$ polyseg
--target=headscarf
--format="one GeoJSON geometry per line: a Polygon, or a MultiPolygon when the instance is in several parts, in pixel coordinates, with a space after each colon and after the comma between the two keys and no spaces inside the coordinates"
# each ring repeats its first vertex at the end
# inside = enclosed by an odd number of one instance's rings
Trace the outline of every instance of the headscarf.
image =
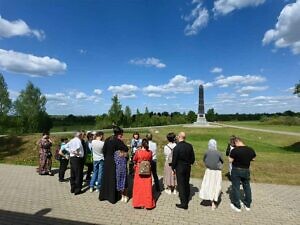
{"type": "Polygon", "coordinates": [[[208,150],[217,150],[217,144],[216,140],[212,139],[210,139],[208,143],[208,150]]]}

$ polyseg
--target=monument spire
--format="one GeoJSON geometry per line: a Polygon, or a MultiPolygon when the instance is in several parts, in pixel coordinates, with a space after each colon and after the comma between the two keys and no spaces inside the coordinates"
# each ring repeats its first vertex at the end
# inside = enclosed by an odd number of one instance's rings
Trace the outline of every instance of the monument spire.
{"type": "Polygon", "coordinates": [[[197,121],[193,123],[195,124],[193,125],[203,126],[207,126],[208,124],[205,117],[204,104],[204,88],[202,84],[200,84],[199,87],[199,93],[198,98],[199,96],[198,103],[198,112],[197,121]]]}

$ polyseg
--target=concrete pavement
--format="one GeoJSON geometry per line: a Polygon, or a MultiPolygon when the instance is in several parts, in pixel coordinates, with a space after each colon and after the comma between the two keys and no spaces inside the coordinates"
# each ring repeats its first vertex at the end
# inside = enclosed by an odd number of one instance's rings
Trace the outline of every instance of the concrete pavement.
{"type": "MultiPolygon", "coordinates": [[[[158,199],[156,208],[152,210],[136,209],[132,209],[131,200],[127,203],[119,202],[114,205],[104,202],[98,201],[98,193],[86,193],[76,196],[70,193],[70,188],[69,183],[58,183],[57,173],[54,177],[46,176],[39,176],[36,172],[36,167],[0,164],[0,224],[6,225],[19,224],[71,224],[75,225],[90,224],[185,224],[289,224],[299,224],[300,212],[300,186],[295,186],[264,184],[252,184],[253,198],[253,203],[250,213],[244,210],[240,213],[235,212],[230,209],[230,205],[229,195],[227,192],[230,185],[228,181],[223,181],[222,189],[223,193],[221,203],[218,209],[212,211],[210,207],[201,206],[198,195],[201,179],[191,179],[193,197],[187,210],[176,209],[175,205],[179,200],[177,195],[169,195],[162,192],[158,199]]],[[[69,176],[69,169],[65,175],[69,176]]]]}

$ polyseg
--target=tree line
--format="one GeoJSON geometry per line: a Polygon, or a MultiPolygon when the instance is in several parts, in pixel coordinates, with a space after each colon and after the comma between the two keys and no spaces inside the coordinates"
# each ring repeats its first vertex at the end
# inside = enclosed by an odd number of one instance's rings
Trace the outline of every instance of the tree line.
{"type": "MultiPolygon", "coordinates": [[[[42,94],[39,88],[34,86],[31,82],[28,82],[24,90],[22,90],[16,100],[12,101],[9,97],[9,93],[3,76],[0,72],[0,134],[12,132],[17,133],[32,133],[49,131],[53,126],[58,127],[78,126],[79,127],[88,125],[92,126],[96,129],[103,129],[110,128],[114,125],[118,125],[124,127],[140,127],[155,126],[192,123],[196,121],[197,115],[193,110],[186,113],[174,112],[170,113],[166,112],[159,113],[155,112],[150,112],[146,106],[143,113],[138,109],[133,113],[130,107],[125,105],[124,110],[117,95],[112,97],[112,104],[108,112],[101,115],[93,116],[76,116],[71,114],[67,116],[61,115],[52,116],[47,114],[45,105],[47,101],[46,97],[42,94]]],[[[279,113],[241,114],[237,113],[233,114],[217,114],[212,107],[206,114],[206,118],[209,122],[216,121],[228,121],[235,120],[239,121],[260,120],[265,120],[265,118],[275,116],[281,116],[300,117],[300,113],[296,113],[291,111],[287,111],[283,113],[279,113]]],[[[300,97],[300,82],[295,87],[294,93],[300,97]]]]}

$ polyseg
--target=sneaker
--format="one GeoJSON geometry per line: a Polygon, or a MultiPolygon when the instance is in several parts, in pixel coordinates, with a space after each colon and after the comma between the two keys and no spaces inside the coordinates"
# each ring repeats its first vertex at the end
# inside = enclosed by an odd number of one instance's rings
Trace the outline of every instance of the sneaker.
{"type": "Polygon", "coordinates": [[[126,196],[124,196],[124,200],[123,200],[126,204],[128,201],[130,199],[126,196]]]}
{"type": "Polygon", "coordinates": [[[241,203],[241,208],[243,208],[247,211],[249,212],[251,210],[249,206],[249,209],[241,200],[240,205],[241,203]]]}
{"type": "Polygon", "coordinates": [[[175,188],[173,191],[174,196],[175,195],[177,195],[177,190],[175,188]]]}
{"type": "Polygon", "coordinates": [[[91,193],[95,190],[92,188],[90,188],[89,191],[91,193]]]}
{"type": "Polygon", "coordinates": [[[214,202],[212,202],[212,204],[211,209],[214,210],[216,209],[216,206],[214,202]]]}
{"type": "Polygon", "coordinates": [[[166,188],[165,192],[170,195],[171,194],[172,194],[171,190],[167,189],[166,188]]]}
{"type": "Polygon", "coordinates": [[[251,209],[245,206],[244,205],[244,209],[249,212],[251,209]]]}
{"type": "Polygon", "coordinates": [[[99,189],[96,189],[95,192],[99,192],[99,189]]]}
{"type": "Polygon", "coordinates": [[[230,205],[231,209],[232,209],[237,212],[241,212],[241,209],[237,208],[234,204],[231,203],[230,205]]]}

